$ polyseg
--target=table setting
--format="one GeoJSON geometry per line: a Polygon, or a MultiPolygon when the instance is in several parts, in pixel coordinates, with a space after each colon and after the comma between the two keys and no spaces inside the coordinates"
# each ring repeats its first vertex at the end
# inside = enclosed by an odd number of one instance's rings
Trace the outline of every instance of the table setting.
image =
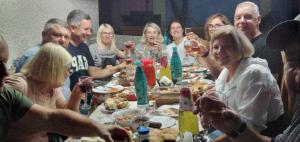
{"type": "MultiPolygon", "coordinates": [[[[118,72],[113,75],[113,79],[105,85],[95,86],[92,90],[94,95],[90,102],[93,109],[88,117],[99,123],[106,124],[119,125],[127,130],[131,137],[132,141],[136,141],[137,129],[140,126],[150,127],[150,140],[154,142],[167,141],[180,141],[179,136],[178,124],[179,110],[179,105],[180,85],[174,85],[171,80],[164,81],[158,80],[155,86],[150,88],[148,92],[149,103],[146,109],[139,108],[137,104],[137,98],[135,94],[134,84],[127,79],[129,85],[123,86],[125,73],[118,72]],[[140,117],[144,119],[136,121],[140,117]],[[169,85],[168,82],[171,82],[169,85]]],[[[189,83],[189,88],[194,91],[204,91],[208,85],[213,84],[213,81],[205,78],[209,71],[202,67],[196,66],[183,67],[183,73],[189,73],[188,77],[183,77],[183,79],[189,83]]],[[[65,142],[97,141],[101,141],[101,138],[96,138],[83,137],[81,138],[68,138],[65,142]]],[[[193,136],[194,141],[202,141],[199,136],[203,137],[203,129],[200,122],[200,118],[198,118],[199,122],[199,133],[197,136],[193,136]]],[[[186,138],[190,136],[187,134],[186,138]]]]}

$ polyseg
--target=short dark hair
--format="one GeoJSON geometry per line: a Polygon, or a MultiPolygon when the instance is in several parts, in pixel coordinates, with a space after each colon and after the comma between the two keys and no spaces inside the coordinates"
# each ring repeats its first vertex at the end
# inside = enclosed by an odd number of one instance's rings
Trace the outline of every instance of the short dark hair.
{"type": "MultiPolygon", "coordinates": [[[[181,21],[177,19],[175,19],[171,21],[168,26],[167,32],[169,37],[171,41],[175,41],[174,40],[170,33],[171,27],[172,24],[175,23],[179,23],[181,26],[183,30],[185,29],[184,23],[181,21]]],[[[185,36],[185,32],[183,31],[183,36],[185,36]]]]}

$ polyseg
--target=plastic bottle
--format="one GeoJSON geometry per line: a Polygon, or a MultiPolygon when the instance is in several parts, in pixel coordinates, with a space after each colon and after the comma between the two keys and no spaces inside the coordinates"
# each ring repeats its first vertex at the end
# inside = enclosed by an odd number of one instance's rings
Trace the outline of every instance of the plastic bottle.
{"type": "Polygon", "coordinates": [[[159,80],[164,76],[165,76],[170,80],[172,80],[172,78],[170,66],[168,62],[168,56],[166,51],[164,51],[163,50],[162,55],[160,59],[160,69],[159,76],[159,80]]]}
{"type": "Polygon", "coordinates": [[[172,80],[174,84],[175,84],[182,81],[182,66],[180,58],[177,51],[177,47],[173,47],[173,51],[170,64],[171,64],[171,70],[172,80]]]}
{"type": "Polygon", "coordinates": [[[139,126],[137,132],[138,130],[138,142],[150,142],[149,137],[149,130],[150,132],[149,128],[143,126],[139,126]]]}
{"type": "Polygon", "coordinates": [[[145,74],[142,68],[141,62],[139,61],[137,61],[136,64],[137,65],[136,70],[134,82],[135,84],[135,90],[137,98],[137,104],[138,108],[147,108],[148,106],[148,93],[147,82],[145,74]]]}
{"type": "Polygon", "coordinates": [[[147,82],[150,87],[154,87],[156,84],[156,78],[154,64],[152,63],[154,63],[152,59],[145,59],[142,61],[143,65],[144,72],[146,76],[147,82]]]}
{"type": "Polygon", "coordinates": [[[164,44],[167,45],[171,42],[170,41],[167,31],[165,29],[163,36],[164,40],[164,44]]]}
{"type": "Polygon", "coordinates": [[[183,84],[180,92],[180,96],[179,115],[179,131],[180,135],[182,135],[186,132],[190,132],[194,135],[198,133],[199,132],[199,128],[198,119],[197,115],[193,114],[192,110],[193,108],[193,102],[191,92],[189,88],[187,86],[187,82],[183,82],[182,84],[183,84]]]}

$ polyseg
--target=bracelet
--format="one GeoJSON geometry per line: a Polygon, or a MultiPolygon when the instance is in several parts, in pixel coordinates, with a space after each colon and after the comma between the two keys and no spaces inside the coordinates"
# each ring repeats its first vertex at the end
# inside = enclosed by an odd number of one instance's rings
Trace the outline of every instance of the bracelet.
{"type": "Polygon", "coordinates": [[[200,56],[203,58],[204,58],[208,56],[209,55],[209,51],[207,51],[202,55],[200,56]]]}
{"type": "Polygon", "coordinates": [[[225,134],[228,135],[230,137],[235,138],[239,137],[246,129],[247,128],[247,124],[244,122],[242,122],[242,123],[238,129],[236,130],[231,131],[231,132],[225,134]]]}

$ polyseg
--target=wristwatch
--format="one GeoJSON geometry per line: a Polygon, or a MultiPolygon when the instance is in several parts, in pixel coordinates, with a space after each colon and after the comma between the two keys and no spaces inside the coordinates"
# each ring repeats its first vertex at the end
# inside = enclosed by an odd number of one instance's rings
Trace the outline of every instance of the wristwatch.
{"type": "Polygon", "coordinates": [[[229,136],[229,137],[236,138],[240,136],[246,129],[247,128],[247,124],[246,123],[242,121],[242,122],[239,128],[228,133],[225,134],[229,136]]]}

